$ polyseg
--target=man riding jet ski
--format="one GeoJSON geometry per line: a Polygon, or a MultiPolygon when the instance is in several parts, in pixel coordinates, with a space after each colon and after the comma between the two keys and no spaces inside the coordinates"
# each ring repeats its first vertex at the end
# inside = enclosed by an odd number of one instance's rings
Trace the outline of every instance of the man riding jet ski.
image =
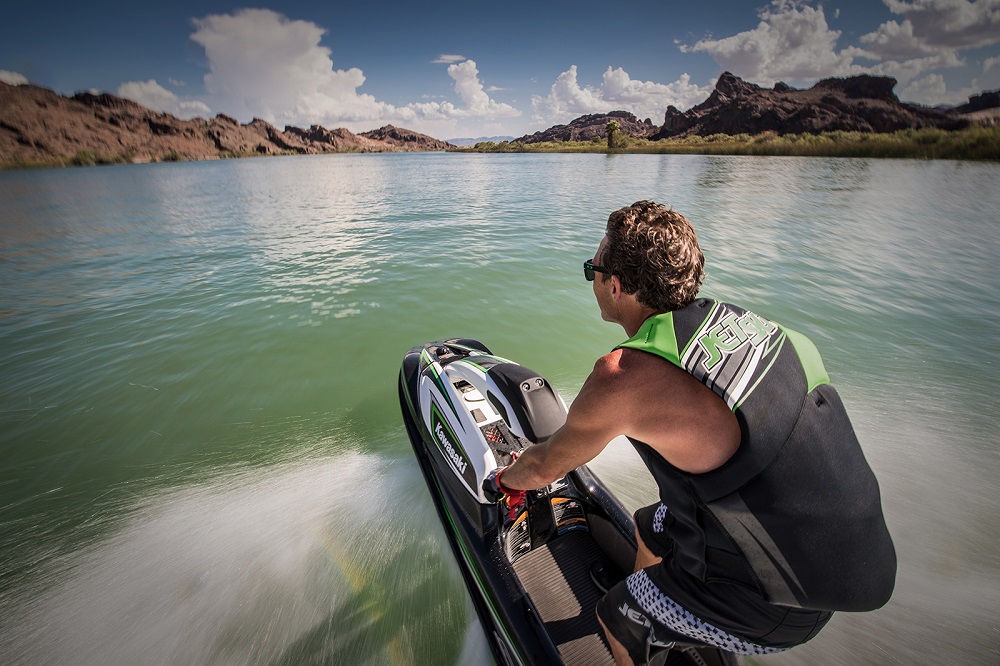
{"type": "Polygon", "coordinates": [[[633,574],[611,587],[596,609],[616,664],[646,663],[656,652],[678,645],[703,645],[738,654],[765,654],[786,650],[813,638],[837,611],[869,611],[885,605],[893,590],[896,567],[895,552],[882,513],[878,485],[815,346],[804,336],[733,304],[696,298],[703,279],[704,258],[692,226],[680,213],[644,200],[611,214],[594,259],[583,264],[604,320],[621,325],[629,338],[597,361],[562,425],[543,442],[529,447],[510,464],[489,474],[483,488],[488,498],[507,497],[516,512],[525,491],[544,488],[596,457],[615,436],[627,435],[658,483],[659,501],[635,513],[636,555],[633,574]]]}

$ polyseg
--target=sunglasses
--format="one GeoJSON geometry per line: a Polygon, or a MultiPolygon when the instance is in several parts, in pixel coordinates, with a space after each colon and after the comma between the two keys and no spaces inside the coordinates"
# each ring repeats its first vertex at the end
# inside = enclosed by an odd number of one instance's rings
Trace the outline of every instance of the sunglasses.
{"type": "Polygon", "coordinates": [[[590,282],[594,281],[596,272],[607,274],[611,274],[611,271],[601,266],[595,265],[592,260],[584,261],[583,267],[584,269],[584,276],[587,281],[590,282]]]}

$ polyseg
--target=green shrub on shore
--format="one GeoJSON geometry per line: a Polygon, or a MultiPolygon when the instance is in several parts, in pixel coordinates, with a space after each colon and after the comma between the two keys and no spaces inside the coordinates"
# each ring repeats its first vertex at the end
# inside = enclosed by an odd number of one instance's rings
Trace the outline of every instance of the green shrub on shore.
{"type": "Polygon", "coordinates": [[[102,165],[121,164],[129,164],[135,162],[135,154],[131,151],[124,151],[120,153],[112,154],[88,150],[78,150],[73,156],[56,156],[43,159],[31,160],[15,154],[7,157],[0,157],[0,169],[20,169],[102,165]]]}
{"type": "MultiPolygon", "coordinates": [[[[735,135],[719,134],[653,141],[630,137],[613,151],[618,153],[689,154],[788,156],[873,157],[947,159],[1000,160],[1000,126],[988,127],[974,127],[956,131],[933,129],[906,129],[891,133],[874,133],[835,131],[818,134],[793,134],[779,135],[772,131],[756,135],[740,134],[735,135]]],[[[478,152],[546,152],[601,153],[608,152],[606,146],[596,141],[580,142],[550,142],[530,144],[482,142],[467,150],[478,152]]]]}
{"type": "Polygon", "coordinates": [[[82,166],[103,165],[131,163],[133,157],[131,153],[106,154],[98,151],[84,150],[78,150],[75,155],[69,158],[67,164],[74,166],[82,166]]]}

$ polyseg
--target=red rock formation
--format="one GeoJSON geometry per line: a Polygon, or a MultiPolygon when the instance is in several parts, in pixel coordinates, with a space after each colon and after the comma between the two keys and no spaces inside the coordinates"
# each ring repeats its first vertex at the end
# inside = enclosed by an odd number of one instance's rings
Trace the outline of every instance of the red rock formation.
{"type": "Polygon", "coordinates": [[[900,102],[893,92],[896,80],[892,78],[864,75],[841,79],[837,78],[825,79],[806,90],[795,89],[783,83],[776,84],[773,89],[765,89],[725,72],[718,80],[716,88],[706,101],[683,113],[671,106],[667,109],[663,126],[651,138],[658,139],[695,135],[728,134],[758,134],[769,131],[781,134],[815,133],[837,130],[868,132],[890,132],[907,128],[925,128],[958,129],[967,125],[968,121],[952,113],[900,102]]]}
{"type": "Polygon", "coordinates": [[[420,150],[425,151],[438,151],[452,149],[456,146],[404,128],[397,128],[390,124],[377,129],[362,133],[358,136],[388,143],[406,151],[420,150]]]}
{"type": "Polygon", "coordinates": [[[352,134],[349,130],[342,128],[330,130],[318,125],[313,125],[307,130],[291,126],[285,126],[285,134],[297,137],[307,146],[307,152],[321,153],[326,152],[396,152],[397,148],[387,142],[373,140],[365,136],[352,134]]]}
{"type": "Polygon", "coordinates": [[[450,145],[403,128],[391,128],[392,136],[386,139],[356,135],[345,129],[327,130],[316,125],[307,130],[290,127],[281,132],[264,120],[256,119],[245,125],[222,113],[211,119],[180,120],[169,114],[156,112],[129,100],[110,94],[80,93],[68,99],[47,89],[30,85],[13,86],[0,82],[0,165],[15,165],[36,162],[73,161],[83,163],[106,161],[141,162],[168,160],[196,160],[245,155],[302,154],[333,152],[392,152],[404,150],[440,150],[450,145]]]}
{"type": "Polygon", "coordinates": [[[522,137],[515,141],[523,143],[555,142],[576,141],[591,141],[595,138],[606,138],[606,126],[612,119],[619,124],[622,133],[629,136],[644,138],[655,132],[657,128],[652,123],[650,119],[640,122],[634,114],[624,111],[613,111],[605,114],[592,114],[579,117],[567,125],[557,125],[546,130],[522,137]]]}

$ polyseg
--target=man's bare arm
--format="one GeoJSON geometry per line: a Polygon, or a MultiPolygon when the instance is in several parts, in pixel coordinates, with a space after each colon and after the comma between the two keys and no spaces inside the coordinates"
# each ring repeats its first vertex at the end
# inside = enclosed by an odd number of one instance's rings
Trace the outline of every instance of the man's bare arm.
{"type": "Polygon", "coordinates": [[[544,443],[530,447],[503,473],[502,484],[513,489],[533,489],[543,487],[560,478],[570,471],[596,457],[612,439],[624,431],[627,418],[628,401],[623,394],[623,384],[618,366],[619,351],[600,358],[569,410],[565,424],[544,443]]]}
{"type": "Polygon", "coordinates": [[[566,423],[545,443],[531,447],[503,474],[502,484],[513,489],[532,489],[545,486],[598,455],[614,437],[624,434],[649,444],[668,462],[681,470],[698,474],[717,469],[738,450],[741,433],[736,417],[724,402],[708,388],[681,369],[660,358],[638,351],[625,349],[615,351],[599,359],[569,411],[566,423]]]}

